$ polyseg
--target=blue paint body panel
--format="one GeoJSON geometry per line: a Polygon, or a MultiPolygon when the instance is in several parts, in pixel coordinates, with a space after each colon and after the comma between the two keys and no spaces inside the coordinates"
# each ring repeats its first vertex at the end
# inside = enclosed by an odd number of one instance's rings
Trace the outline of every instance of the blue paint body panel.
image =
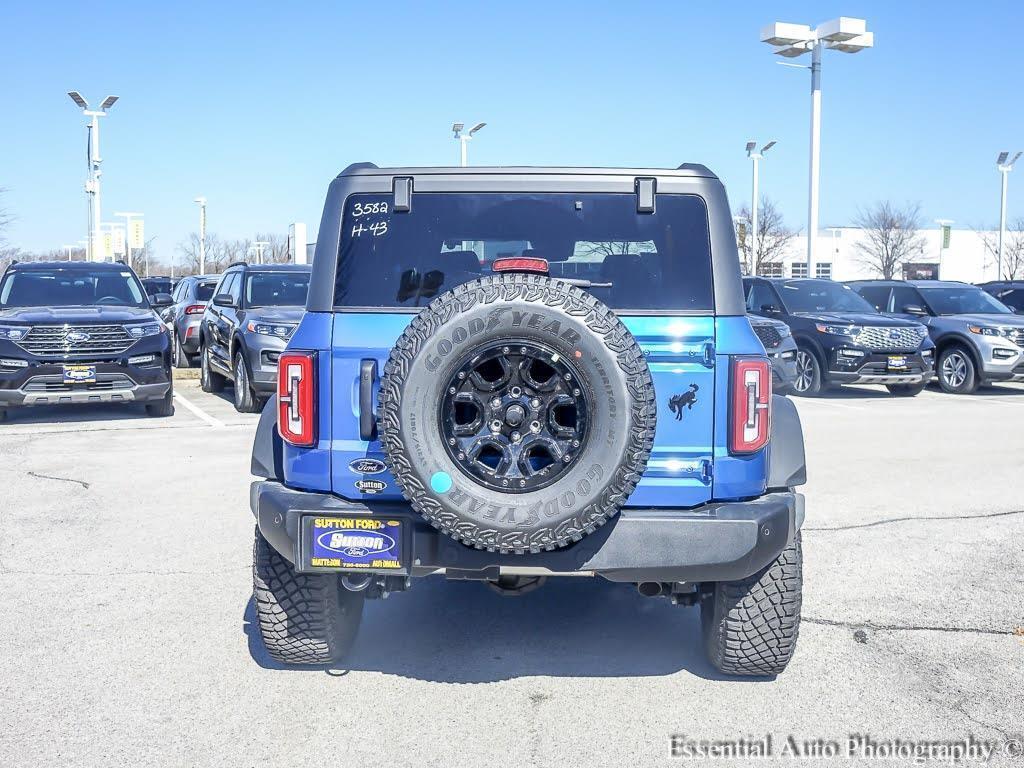
{"type": "MultiPolygon", "coordinates": [[[[729,356],[736,354],[763,354],[763,348],[744,317],[660,316],[626,316],[621,318],[643,349],[654,380],[658,412],[655,442],[647,470],[626,505],[636,507],[694,507],[712,500],[728,500],[755,497],[766,491],[766,450],[745,458],[728,455],[729,356]],[[674,411],[669,404],[674,396],[679,406],[674,411]]],[[[358,399],[360,364],[363,359],[376,359],[381,374],[394,344],[414,315],[401,313],[307,313],[287,347],[318,350],[318,430],[316,447],[304,449],[285,446],[284,460],[287,485],[294,488],[327,491],[350,500],[398,501],[402,498],[389,471],[372,475],[372,479],[386,482],[386,488],[371,495],[360,492],[355,483],[370,476],[354,472],[349,464],[360,458],[385,459],[379,442],[359,438],[358,399]]]]}

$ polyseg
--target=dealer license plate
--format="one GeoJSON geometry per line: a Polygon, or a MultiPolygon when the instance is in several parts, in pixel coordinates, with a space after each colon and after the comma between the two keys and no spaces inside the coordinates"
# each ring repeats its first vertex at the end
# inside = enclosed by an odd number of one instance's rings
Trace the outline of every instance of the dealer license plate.
{"type": "Polygon", "coordinates": [[[67,384],[84,383],[95,383],[96,379],[96,365],[63,365],[63,383],[67,384]]]}
{"type": "Polygon", "coordinates": [[[888,358],[888,368],[891,370],[905,370],[907,367],[907,358],[903,355],[890,355],[888,358]]]}
{"type": "Polygon", "coordinates": [[[312,571],[321,569],[379,572],[404,572],[406,568],[404,558],[404,522],[394,518],[361,516],[348,516],[308,516],[303,519],[304,537],[303,563],[312,571]]]}

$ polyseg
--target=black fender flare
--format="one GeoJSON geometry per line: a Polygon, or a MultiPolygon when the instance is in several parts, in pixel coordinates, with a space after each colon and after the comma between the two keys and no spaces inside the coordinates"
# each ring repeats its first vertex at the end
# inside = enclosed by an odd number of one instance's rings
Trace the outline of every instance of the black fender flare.
{"type": "Polygon", "coordinates": [[[251,462],[251,473],[256,476],[271,480],[282,482],[284,478],[283,465],[283,443],[277,428],[277,394],[268,399],[260,416],[253,444],[251,462]]]}
{"type": "Polygon", "coordinates": [[[768,490],[787,489],[807,483],[803,432],[799,414],[793,402],[785,396],[773,395],[770,440],[768,448],[768,477],[767,486],[768,490]]]}

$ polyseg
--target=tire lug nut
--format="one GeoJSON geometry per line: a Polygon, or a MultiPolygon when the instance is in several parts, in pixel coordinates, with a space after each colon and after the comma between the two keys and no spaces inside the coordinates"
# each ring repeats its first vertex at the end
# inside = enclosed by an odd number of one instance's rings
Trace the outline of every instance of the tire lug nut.
{"type": "Polygon", "coordinates": [[[521,480],[520,481],[520,487],[525,487],[526,483],[525,479],[521,480]]]}
{"type": "Polygon", "coordinates": [[[515,442],[519,442],[521,439],[521,434],[518,432],[513,432],[511,436],[512,441],[515,442]]]}
{"type": "Polygon", "coordinates": [[[503,347],[503,354],[507,354],[510,352],[510,348],[506,346],[507,347],[503,347]]]}
{"type": "Polygon", "coordinates": [[[520,347],[520,354],[521,354],[525,355],[527,351],[526,347],[520,347]]]}
{"type": "Polygon", "coordinates": [[[530,426],[530,430],[535,433],[539,433],[541,429],[541,425],[539,421],[533,421],[530,426]]]}
{"type": "Polygon", "coordinates": [[[461,371],[458,373],[458,377],[461,381],[462,380],[466,378],[466,373],[461,371]]]}
{"type": "Polygon", "coordinates": [[[509,485],[509,481],[506,479],[502,481],[502,485],[504,486],[508,486],[509,485]]]}
{"type": "Polygon", "coordinates": [[[457,442],[455,438],[449,438],[449,444],[453,446],[456,445],[456,441],[457,442]]]}
{"type": "Polygon", "coordinates": [[[562,458],[563,462],[567,462],[571,461],[572,457],[570,454],[564,454],[562,458]]]}
{"type": "Polygon", "coordinates": [[[571,379],[571,374],[567,373],[563,376],[566,381],[570,381],[571,379]]]}
{"type": "Polygon", "coordinates": [[[578,448],[580,445],[580,441],[578,440],[573,440],[572,444],[574,448],[578,448]]]}
{"type": "Polygon", "coordinates": [[[577,388],[573,390],[573,395],[578,397],[581,393],[581,390],[577,388]]]}
{"type": "Polygon", "coordinates": [[[501,398],[497,397],[496,397],[492,399],[491,403],[492,407],[498,408],[501,404],[501,398]]]}
{"type": "Polygon", "coordinates": [[[460,452],[458,455],[458,458],[460,461],[465,460],[466,457],[464,453],[460,452]]]}
{"type": "Polygon", "coordinates": [[[533,398],[530,402],[531,407],[535,409],[539,409],[541,405],[541,401],[537,398],[533,398]]]}
{"type": "Polygon", "coordinates": [[[453,395],[456,394],[457,390],[455,387],[450,387],[449,389],[449,393],[453,395]]]}

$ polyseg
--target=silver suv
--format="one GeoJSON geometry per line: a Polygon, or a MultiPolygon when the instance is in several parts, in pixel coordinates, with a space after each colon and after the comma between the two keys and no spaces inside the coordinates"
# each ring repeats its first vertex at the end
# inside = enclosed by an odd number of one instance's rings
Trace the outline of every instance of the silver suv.
{"type": "Polygon", "coordinates": [[[980,385],[1001,381],[1024,381],[1024,318],[978,287],[959,282],[945,281],[872,281],[850,281],[850,286],[880,311],[894,316],[915,319],[927,326],[937,351],[937,378],[943,390],[953,393],[973,393],[980,385]]]}

